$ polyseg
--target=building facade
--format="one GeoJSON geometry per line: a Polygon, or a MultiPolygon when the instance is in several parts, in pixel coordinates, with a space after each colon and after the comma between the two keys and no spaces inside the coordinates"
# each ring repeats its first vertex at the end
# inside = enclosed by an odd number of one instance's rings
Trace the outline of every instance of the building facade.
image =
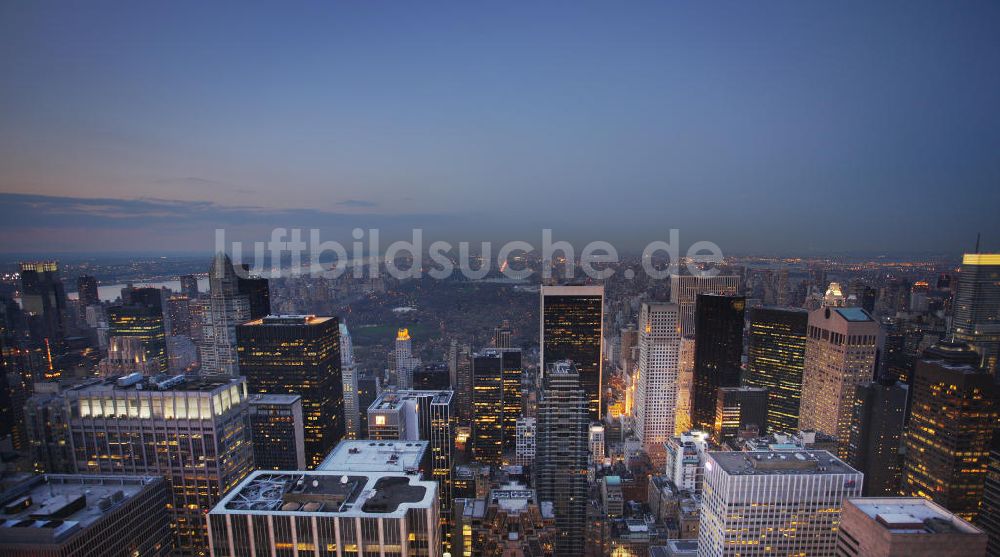
{"type": "Polygon", "coordinates": [[[845,500],[838,537],[837,557],[891,557],[898,556],[921,557],[977,557],[985,555],[986,535],[980,530],[931,501],[913,497],[872,497],[845,500]]]}
{"type": "Polygon", "coordinates": [[[748,370],[746,382],[749,386],[767,388],[769,397],[767,427],[768,431],[793,432],[799,428],[799,414],[805,356],[808,312],[800,309],[770,308],[750,308],[749,313],[748,370]]]}
{"type": "Polygon", "coordinates": [[[604,286],[552,286],[542,285],[540,295],[540,355],[541,369],[546,371],[553,362],[568,360],[572,361],[577,370],[581,386],[587,394],[590,419],[599,421],[602,414],[603,318],[604,286]]]}
{"type": "Polygon", "coordinates": [[[982,358],[981,365],[994,374],[997,374],[997,360],[1000,353],[1000,254],[984,254],[976,253],[964,255],[954,302],[954,315],[952,323],[952,333],[956,339],[970,344],[982,358]]]}
{"type": "Polygon", "coordinates": [[[642,303],[639,315],[638,346],[638,371],[635,404],[635,431],[645,450],[655,461],[662,462],[664,443],[673,435],[676,424],[680,351],[680,338],[679,309],[676,304],[656,303],[642,303]]]}
{"type": "Polygon", "coordinates": [[[253,444],[255,468],[269,470],[306,470],[302,401],[300,395],[251,394],[249,398],[249,423],[253,444]]]}
{"type": "Polygon", "coordinates": [[[718,391],[719,387],[739,387],[742,361],[745,302],[744,297],[709,294],[697,294],[695,314],[697,331],[696,335],[692,403],[692,427],[710,432],[714,426],[718,391]]]}

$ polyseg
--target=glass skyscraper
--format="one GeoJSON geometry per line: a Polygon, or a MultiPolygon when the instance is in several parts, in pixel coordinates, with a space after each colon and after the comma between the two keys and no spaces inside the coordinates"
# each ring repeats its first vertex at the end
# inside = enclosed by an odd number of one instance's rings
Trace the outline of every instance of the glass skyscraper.
{"type": "Polygon", "coordinates": [[[692,425],[698,430],[709,431],[714,429],[718,389],[722,387],[740,387],[745,303],[745,297],[707,294],[698,294],[696,302],[696,328],[693,395],[692,400],[692,425]]]}
{"type": "Polygon", "coordinates": [[[800,309],[770,308],[751,308],[749,312],[749,332],[747,385],[767,388],[769,393],[767,431],[792,433],[798,430],[800,402],[805,355],[808,312],[800,309]]]}
{"type": "Polygon", "coordinates": [[[541,369],[546,370],[553,362],[567,360],[572,361],[579,375],[579,381],[587,396],[590,420],[599,420],[602,414],[602,370],[603,310],[604,286],[543,286],[541,290],[540,333],[541,369]]]}

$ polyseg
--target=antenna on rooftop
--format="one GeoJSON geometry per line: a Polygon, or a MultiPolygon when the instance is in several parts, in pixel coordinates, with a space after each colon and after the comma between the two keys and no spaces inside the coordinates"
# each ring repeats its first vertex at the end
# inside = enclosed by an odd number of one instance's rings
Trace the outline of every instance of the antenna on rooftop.
{"type": "Polygon", "coordinates": [[[981,232],[977,232],[977,238],[975,246],[975,252],[976,254],[980,253],[980,246],[981,232]]]}

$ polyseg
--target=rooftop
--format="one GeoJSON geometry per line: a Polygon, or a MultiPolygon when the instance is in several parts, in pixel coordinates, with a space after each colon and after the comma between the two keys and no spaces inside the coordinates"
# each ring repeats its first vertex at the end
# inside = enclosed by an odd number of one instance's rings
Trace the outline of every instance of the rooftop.
{"type": "Polygon", "coordinates": [[[265,405],[269,404],[280,405],[291,405],[302,398],[300,395],[277,394],[253,394],[247,399],[251,405],[265,405]]]}
{"type": "Polygon", "coordinates": [[[942,507],[930,501],[915,497],[893,497],[879,498],[874,497],[849,499],[850,503],[885,528],[891,531],[893,535],[920,534],[982,534],[981,530],[951,513],[942,507]]]}
{"type": "Polygon", "coordinates": [[[842,308],[837,308],[834,310],[846,320],[852,322],[858,322],[873,321],[873,319],[863,308],[853,307],[846,307],[842,308]]]}
{"type": "Polygon", "coordinates": [[[324,323],[335,318],[328,316],[303,315],[295,314],[290,314],[286,315],[269,315],[265,317],[244,323],[243,326],[291,325],[316,325],[324,323]]]}
{"type": "Polygon", "coordinates": [[[827,451],[801,451],[797,452],[775,451],[755,451],[753,452],[708,452],[709,461],[706,465],[706,472],[710,471],[714,460],[729,475],[794,475],[813,474],[832,475],[860,473],[827,451]]]}
{"type": "Polygon", "coordinates": [[[155,376],[144,376],[138,372],[124,376],[110,376],[100,381],[87,381],[66,390],[87,393],[122,391],[150,391],[159,392],[163,391],[180,392],[213,392],[246,382],[243,378],[215,377],[207,377],[195,375],[172,375],[163,374],[155,376]]]}
{"type": "Polygon", "coordinates": [[[432,403],[437,404],[450,404],[454,392],[450,390],[417,390],[409,389],[407,390],[392,390],[386,391],[379,395],[369,408],[369,411],[390,410],[398,409],[407,401],[430,396],[433,398],[432,403]]]}
{"type": "Polygon", "coordinates": [[[0,544],[9,543],[53,544],[60,543],[76,533],[89,527],[100,520],[105,514],[119,506],[153,483],[163,481],[160,477],[143,476],[77,475],[33,475],[0,493],[0,502],[4,507],[4,514],[0,523],[0,544]]]}
{"type": "Polygon", "coordinates": [[[218,514],[313,514],[372,517],[385,516],[401,517],[411,508],[427,508],[436,503],[436,483],[395,472],[355,472],[347,470],[288,471],[280,472],[257,470],[222,499],[210,513],[218,514]]]}
{"type": "Polygon", "coordinates": [[[326,457],[316,469],[321,471],[328,470],[336,470],[354,472],[386,472],[415,473],[419,471],[421,462],[425,455],[429,445],[428,441],[402,441],[342,440],[326,457]]]}

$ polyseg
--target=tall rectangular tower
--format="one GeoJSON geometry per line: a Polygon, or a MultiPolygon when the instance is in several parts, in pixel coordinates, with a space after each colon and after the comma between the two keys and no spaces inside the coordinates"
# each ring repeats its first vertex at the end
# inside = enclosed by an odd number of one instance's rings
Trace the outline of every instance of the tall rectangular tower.
{"type": "Polygon", "coordinates": [[[718,392],[719,387],[739,387],[741,378],[745,301],[744,297],[709,294],[698,294],[696,304],[697,331],[695,339],[694,380],[692,402],[692,423],[694,428],[705,431],[713,430],[718,392]]]}
{"type": "Polygon", "coordinates": [[[839,456],[846,459],[850,430],[855,389],[859,384],[873,380],[879,331],[879,325],[864,309],[853,307],[822,307],[809,313],[801,402],[800,428],[817,430],[837,438],[839,456]]]}
{"type": "Polygon", "coordinates": [[[992,254],[982,254],[977,253],[964,255],[954,303],[954,318],[952,322],[952,332],[955,338],[968,343],[975,348],[982,358],[982,365],[992,373],[997,374],[998,368],[997,361],[1000,354],[1000,253],[992,254]]]}
{"type": "Polygon", "coordinates": [[[554,362],[566,360],[572,361],[578,373],[580,384],[587,396],[590,420],[599,420],[602,414],[602,359],[604,286],[547,286],[543,285],[541,289],[540,328],[540,361],[542,370],[546,370],[554,362]]]}
{"type": "Polygon", "coordinates": [[[800,404],[805,355],[808,312],[800,309],[770,308],[751,308],[749,312],[749,332],[747,385],[767,388],[769,393],[767,431],[791,433],[798,430],[800,404]]]}
{"type": "Polygon", "coordinates": [[[303,413],[305,417],[305,445],[307,465],[311,467],[319,464],[333,446],[344,436],[343,393],[338,319],[334,317],[319,317],[311,315],[270,316],[240,325],[236,328],[239,356],[239,372],[246,377],[250,389],[256,393],[283,394],[299,394],[302,398],[303,413]]]}
{"type": "Polygon", "coordinates": [[[697,295],[702,294],[716,294],[730,296],[740,296],[741,281],[739,276],[717,276],[671,275],[670,302],[679,305],[681,316],[681,327],[683,335],[695,335],[697,326],[695,316],[697,295]]]}
{"type": "Polygon", "coordinates": [[[680,345],[679,309],[676,304],[656,303],[642,303],[639,316],[638,345],[639,349],[638,372],[635,406],[635,431],[647,453],[654,457],[654,462],[662,461],[664,443],[673,436],[676,423],[680,345]]]}

